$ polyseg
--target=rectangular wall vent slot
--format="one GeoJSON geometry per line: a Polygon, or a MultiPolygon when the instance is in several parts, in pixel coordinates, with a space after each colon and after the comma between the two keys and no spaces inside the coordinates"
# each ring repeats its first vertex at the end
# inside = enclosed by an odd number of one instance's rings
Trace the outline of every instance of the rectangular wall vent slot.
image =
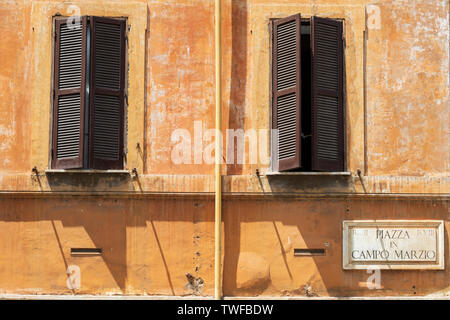
{"type": "Polygon", "coordinates": [[[102,249],[100,248],[71,248],[71,255],[101,255],[102,253],[102,249]]]}
{"type": "Polygon", "coordinates": [[[316,249],[318,248],[312,249],[305,249],[301,248],[303,249],[294,249],[294,256],[312,256],[321,255],[325,255],[325,249],[316,249]]]}

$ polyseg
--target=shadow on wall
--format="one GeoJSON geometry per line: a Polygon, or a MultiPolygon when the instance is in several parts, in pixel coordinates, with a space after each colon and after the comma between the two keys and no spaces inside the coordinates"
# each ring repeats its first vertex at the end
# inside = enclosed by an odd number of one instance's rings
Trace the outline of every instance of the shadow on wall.
{"type": "Polygon", "coordinates": [[[28,290],[32,288],[44,288],[44,293],[65,293],[72,292],[66,287],[65,276],[68,265],[74,264],[79,265],[83,274],[81,291],[76,293],[87,294],[114,292],[120,292],[124,294],[154,294],[177,295],[202,294],[203,282],[199,274],[212,285],[213,281],[206,276],[212,270],[214,241],[207,240],[214,227],[214,200],[180,199],[173,198],[161,199],[129,199],[125,196],[120,198],[97,196],[62,196],[48,195],[41,198],[0,198],[0,229],[4,238],[2,251],[11,253],[0,260],[0,282],[11,265],[11,261],[25,261],[20,270],[9,270],[14,274],[24,271],[26,276],[15,285],[14,290],[28,290]],[[71,256],[70,248],[100,248],[102,252],[101,256],[71,256]],[[43,273],[39,271],[45,263],[49,265],[43,273]],[[29,241],[33,246],[33,251],[27,251],[29,241]],[[17,237],[17,242],[12,244],[9,240],[17,237]],[[18,231],[12,232],[20,227],[25,236],[18,231]],[[29,226],[28,222],[38,222],[29,226]],[[105,265],[108,271],[102,270],[105,265]],[[129,281],[130,273],[133,279],[129,281]]]}
{"type": "MultiPolygon", "coordinates": [[[[254,296],[258,295],[279,296],[361,296],[424,295],[448,288],[450,284],[448,254],[445,258],[445,270],[439,271],[434,270],[422,271],[381,270],[381,288],[378,290],[368,289],[367,280],[371,275],[367,270],[342,270],[342,220],[382,219],[405,220],[423,219],[446,220],[448,203],[428,200],[357,200],[333,199],[299,200],[285,199],[262,201],[225,201],[224,208],[225,245],[224,278],[224,296],[254,296]],[[294,248],[325,249],[325,255],[309,256],[294,256],[294,248]]],[[[448,247],[448,235],[446,231],[444,245],[448,247]]]]}
{"type": "Polygon", "coordinates": [[[111,192],[130,191],[134,191],[133,179],[138,180],[133,178],[128,172],[120,173],[88,173],[52,172],[46,174],[46,178],[49,188],[53,191],[62,192],[66,191],[73,192],[81,191],[86,192],[111,192]]]}
{"type": "Polygon", "coordinates": [[[353,177],[349,175],[325,175],[321,176],[319,175],[315,176],[301,175],[273,175],[266,177],[270,186],[270,191],[278,193],[280,192],[303,193],[319,193],[323,192],[334,193],[355,193],[355,185],[353,177]]]}
{"type": "MultiPolygon", "coordinates": [[[[212,198],[180,198],[152,199],[150,195],[141,198],[129,199],[125,197],[118,199],[95,196],[50,196],[41,198],[0,198],[0,247],[4,254],[0,261],[0,280],[7,290],[10,276],[14,277],[14,290],[28,290],[32,288],[43,288],[51,293],[70,293],[64,284],[67,265],[78,264],[83,272],[81,294],[113,292],[125,294],[212,295],[214,284],[214,202],[212,198]],[[74,257],[69,253],[72,247],[94,247],[103,249],[100,257],[74,257]]],[[[364,284],[370,275],[364,270],[342,271],[342,220],[375,219],[447,219],[448,201],[415,200],[288,199],[250,200],[231,197],[223,201],[224,236],[223,291],[225,296],[289,295],[294,296],[353,296],[422,295],[447,288],[450,284],[448,256],[445,261],[446,271],[381,271],[381,290],[369,290],[364,284]],[[326,249],[324,256],[298,257],[293,254],[296,248],[311,248],[326,249]]],[[[446,232],[444,247],[448,248],[448,236],[446,232]]]]}
{"type": "MultiPolygon", "coordinates": [[[[102,258],[119,288],[125,289],[126,259],[126,223],[127,211],[125,206],[117,200],[90,201],[85,198],[75,198],[69,196],[56,198],[51,196],[41,199],[37,198],[27,199],[0,199],[1,209],[0,221],[13,222],[20,224],[31,222],[39,222],[39,232],[35,233],[25,227],[27,238],[19,239],[19,243],[32,240],[35,251],[30,252],[17,250],[13,250],[13,254],[18,254],[13,259],[20,259],[26,261],[23,255],[37,255],[32,260],[37,262],[30,265],[22,266],[27,270],[27,274],[33,274],[33,270],[39,268],[39,264],[50,263],[48,274],[41,274],[40,278],[45,278],[51,274],[65,274],[67,270],[55,270],[56,264],[66,268],[77,259],[81,259],[75,264],[91,261],[85,259],[94,259],[98,263],[98,257],[78,258],[71,257],[69,248],[86,247],[102,248],[102,258]],[[91,240],[77,238],[72,235],[83,235],[78,231],[72,231],[81,227],[91,240]],[[47,253],[55,247],[59,248],[58,254],[51,255],[47,253]],[[47,221],[51,221],[52,229],[46,228],[47,221]]],[[[65,281],[58,285],[56,279],[48,279],[56,291],[65,291],[65,281]]],[[[4,224],[5,231],[12,232],[4,224]]],[[[31,284],[29,288],[40,286],[31,284]]],[[[20,248],[25,244],[18,243],[20,248]]],[[[14,237],[11,233],[9,236],[14,237]]]]}

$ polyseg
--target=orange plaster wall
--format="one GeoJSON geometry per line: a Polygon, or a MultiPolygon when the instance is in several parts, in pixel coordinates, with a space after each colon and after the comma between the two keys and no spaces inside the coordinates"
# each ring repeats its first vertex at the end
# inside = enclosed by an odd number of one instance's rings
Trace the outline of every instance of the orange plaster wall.
{"type": "MultiPolygon", "coordinates": [[[[22,197],[7,198],[3,196],[0,201],[2,219],[0,223],[0,293],[39,294],[67,294],[192,295],[212,296],[214,292],[214,229],[213,198],[136,198],[132,199],[96,196],[22,197]],[[68,290],[66,270],[71,265],[79,266],[81,273],[81,288],[74,291],[68,290]],[[102,248],[102,256],[72,256],[70,248],[102,248]],[[187,273],[193,276],[194,285],[189,283],[187,273]]],[[[379,219],[432,219],[445,221],[445,246],[448,247],[448,200],[439,201],[415,199],[323,199],[305,198],[276,200],[263,198],[251,200],[231,197],[224,200],[223,281],[223,295],[229,296],[379,296],[447,294],[450,284],[448,255],[445,256],[445,271],[403,271],[381,270],[381,289],[369,290],[366,282],[370,275],[364,270],[342,270],[342,220],[379,219]],[[297,257],[293,255],[295,248],[323,248],[326,252],[325,256],[297,257]]]]}
{"type": "MultiPolygon", "coordinates": [[[[348,139],[357,143],[349,143],[348,158],[350,172],[366,168],[369,176],[448,176],[449,161],[448,144],[449,125],[448,40],[448,1],[424,2],[383,1],[376,4],[380,28],[366,27],[366,41],[358,25],[363,25],[368,1],[315,2],[313,6],[309,2],[287,1],[280,2],[240,0],[223,2],[223,129],[268,129],[268,85],[262,86],[258,78],[269,78],[268,42],[254,37],[266,37],[268,19],[300,11],[304,17],[316,14],[327,16],[338,15],[348,19],[346,31],[347,45],[359,47],[355,50],[347,47],[347,64],[348,77],[353,77],[353,70],[357,69],[356,78],[347,80],[347,93],[355,111],[348,115],[348,139]],[[364,98],[357,95],[365,90],[366,110],[364,116],[364,98]]],[[[201,121],[204,130],[214,128],[214,54],[213,19],[214,7],[212,1],[164,1],[156,2],[134,1],[148,6],[146,57],[147,72],[142,81],[146,83],[145,114],[145,174],[212,174],[212,165],[202,164],[175,165],[171,160],[171,151],[174,144],[170,140],[173,130],[181,128],[189,131],[194,141],[194,121],[201,121]]],[[[33,68],[32,27],[30,23],[31,1],[3,1],[0,10],[3,37],[0,66],[1,79],[0,120],[1,173],[5,175],[29,173],[34,164],[30,151],[32,141],[46,136],[31,137],[31,87],[40,85],[38,79],[31,83],[33,68]]],[[[264,169],[267,165],[227,165],[224,174],[251,174],[256,167],[264,169]]],[[[29,181],[23,180],[16,188],[28,189],[29,181]]],[[[212,142],[204,141],[203,148],[212,142]]]]}
{"type": "MultiPolygon", "coordinates": [[[[448,292],[449,281],[447,253],[445,271],[382,271],[382,290],[372,291],[362,285],[369,275],[362,271],[343,271],[341,267],[341,223],[343,219],[443,219],[446,225],[445,244],[448,249],[448,227],[449,159],[448,1],[379,1],[380,29],[368,29],[364,51],[364,30],[366,1],[311,1],[223,0],[223,128],[268,128],[268,85],[269,69],[266,24],[269,18],[300,11],[305,17],[315,14],[343,16],[348,24],[346,39],[356,46],[348,48],[349,74],[359,81],[347,82],[348,93],[353,94],[348,137],[358,142],[349,151],[351,171],[364,170],[367,191],[374,193],[432,193],[445,195],[440,200],[350,200],[343,198],[309,200],[236,200],[229,198],[224,202],[224,295],[307,295],[306,286],[310,286],[309,294],[323,296],[361,295],[421,295],[448,292]],[[295,247],[327,247],[327,256],[299,258],[292,256],[295,247]]],[[[213,295],[214,204],[212,198],[139,198],[88,196],[90,192],[116,191],[203,192],[213,190],[213,166],[204,164],[174,165],[170,159],[170,137],[174,129],[185,128],[193,134],[193,121],[202,121],[206,130],[214,126],[214,76],[213,1],[134,1],[146,4],[148,9],[146,49],[145,104],[145,136],[144,154],[145,171],[139,173],[139,180],[120,184],[114,179],[78,179],[54,183],[41,171],[40,181],[30,176],[34,161],[31,151],[33,140],[48,139],[47,131],[32,137],[31,108],[32,88],[40,85],[39,80],[31,81],[35,58],[32,43],[31,9],[33,1],[4,1],[0,3],[0,115],[0,190],[10,190],[0,201],[0,293],[41,293],[68,294],[66,269],[73,263],[82,270],[81,294],[213,295]],[[66,196],[15,198],[14,191],[69,191],[66,196]],[[104,254],[99,257],[75,257],[70,255],[70,247],[100,247],[104,254]],[[192,274],[201,286],[188,285],[186,273],[192,274]],[[70,195],[74,190],[87,193],[83,196],[70,195]]],[[[225,190],[236,192],[293,192],[291,185],[272,190],[266,178],[258,179],[254,174],[255,167],[267,169],[267,165],[224,165],[225,190]]],[[[347,193],[363,192],[358,178],[353,177],[354,184],[342,191],[347,193]]]]}

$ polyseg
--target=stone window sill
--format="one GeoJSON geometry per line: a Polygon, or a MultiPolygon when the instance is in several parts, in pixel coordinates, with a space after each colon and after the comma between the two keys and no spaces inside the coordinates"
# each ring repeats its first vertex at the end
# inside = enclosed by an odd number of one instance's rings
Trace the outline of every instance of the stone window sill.
{"type": "Polygon", "coordinates": [[[268,176],[351,176],[351,172],[266,172],[265,175],[268,176]]]}
{"type": "Polygon", "coordinates": [[[127,170],[105,170],[85,169],[49,169],[44,171],[47,174],[56,174],[67,173],[74,174],[72,173],[79,174],[131,174],[131,171],[127,170]]]}

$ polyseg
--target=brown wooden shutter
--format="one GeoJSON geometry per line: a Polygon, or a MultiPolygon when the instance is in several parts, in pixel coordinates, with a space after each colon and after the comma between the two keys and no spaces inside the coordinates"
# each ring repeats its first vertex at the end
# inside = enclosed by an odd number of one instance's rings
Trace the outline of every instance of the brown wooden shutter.
{"type": "Polygon", "coordinates": [[[83,167],[85,93],[86,79],[86,18],[82,17],[80,26],[76,26],[72,24],[67,25],[67,19],[55,21],[54,74],[54,88],[52,144],[52,168],[64,169],[79,168],[83,167]]]}
{"type": "Polygon", "coordinates": [[[312,93],[311,99],[312,111],[312,170],[323,171],[344,171],[344,132],[343,75],[343,53],[342,22],[324,18],[312,17],[311,27],[312,71],[311,87],[312,93]]]}
{"type": "Polygon", "coordinates": [[[299,168],[301,164],[301,141],[300,137],[301,129],[301,122],[300,120],[301,108],[300,45],[300,13],[292,16],[276,20],[273,25],[272,80],[272,129],[278,129],[277,139],[274,143],[272,158],[275,163],[275,169],[282,171],[299,168]]]}
{"type": "Polygon", "coordinates": [[[125,75],[125,21],[116,19],[91,17],[91,59],[90,114],[89,161],[91,169],[123,169],[124,97],[125,75]]]}

